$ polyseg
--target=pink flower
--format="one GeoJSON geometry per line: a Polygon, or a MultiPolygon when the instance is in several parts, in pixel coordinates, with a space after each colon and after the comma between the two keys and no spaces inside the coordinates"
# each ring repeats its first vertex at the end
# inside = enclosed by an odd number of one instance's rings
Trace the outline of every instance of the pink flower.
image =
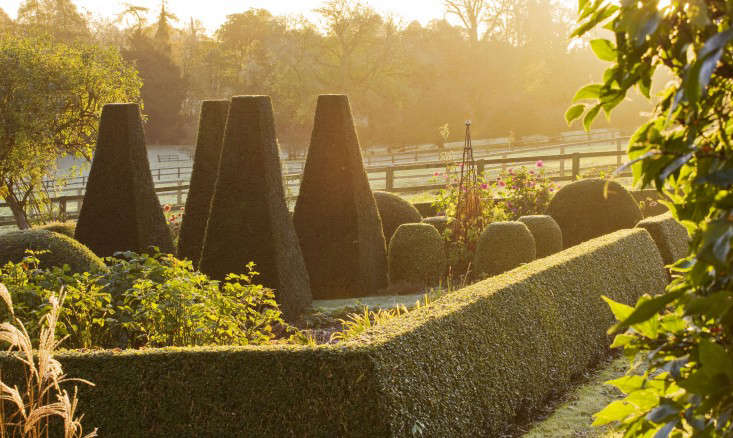
{"type": "Polygon", "coordinates": [[[488,184],[484,183],[482,184],[481,185],[481,189],[487,190],[486,189],[488,188],[488,184]]]}
{"type": "Polygon", "coordinates": [[[436,177],[437,177],[441,174],[439,172],[435,172],[434,175],[436,177]]]}
{"type": "Polygon", "coordinates": [[[535,173],[532,169],[529,173],[530,175],[534,175],[535,173]]]}
{"type": "Polygon", "coordinates": [[[171,206],[167,204],[163,207],[163,208],[165,212],[169,212],[171,210],[171,206]]]}
{"type": "Polygon", "coordinates": [[[539,169],[540,168],[544,166],[544,164],[542,160],[538,160],[536,163],[536,165],[539,169]]]}
{"type": "Polygon", "coordinates": [[[501,187],[505,187],[506,185],[506,183],[504,181],[500,180],[499,179],[498,184],[501,187]]]}
{"type": "Polygon", "coordinates": [[[512,175],[514,174],[513,170],[514,169],[510,168],[509,167],[508,172],[511,176],[512,175]]]}

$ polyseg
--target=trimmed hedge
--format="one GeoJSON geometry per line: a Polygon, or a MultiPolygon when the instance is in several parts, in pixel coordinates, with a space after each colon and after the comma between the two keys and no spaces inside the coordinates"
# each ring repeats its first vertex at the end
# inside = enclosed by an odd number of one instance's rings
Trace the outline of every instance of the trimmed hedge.
{"type": "Polygon", "coordinates": [[[195,155],[183,219],[180,230],[178,246],[178,258],[191,260],[196,268],[199,264],[211,203],[215,188],[222,148],[222,144],[230,100],[207,100],[202,102],[195,155]]]}
{"type": "Polygon", "coordinates": [[[65,222],[60,222],[56,221],[47,224],[41,225],[34,227],[34,229],[45,230],[59,233],[67,236],[74,239],[76,224],[76,222],[69,221],[65,222]]]}
{"type": "Polygon", "coordinates": [[[553,254],[563,250],[563,240],[562,231],[557,223],[551,216],[542,215],[521,216],[518,221],[524,223],[528,228],[534,237],[536,245],[536,258],[542,258],[553,254]]]}
{"type": "MultiPolygon", "coordinates": [[[[96,387],[79,385],[79,412],[84,413],[85,428],[99,427],[101,436],[110,437],[291,436],[410,436],[413,427],[421,428],[424,436],[498,436],[517,419],[543,406],[547,397],[568,388],[572,381],[607,353],[610,340],[605,331],[615,320],[600,295],[631,305],[644,293],[662,293],[667,277],[654,242],[644,229],[626,230],[602,237],[445,296],[430,305],[371,329],[361,339],[343,344],[312,347],[284,346],[153,350],[117,353],[108,351],[59,355],[67,375],[92,380],[96,387]]],[[[18,369],[9,365],[7,356],[0,356],[4,378],[18,375],[18,369]]]]}
{"type": "Polygon", "coordinates": [[[424,217],[429,217],[438,216],[443,213],[438,211],[438,209],[434,206],[432,202],[421,202],[417,203],[413,203],[413,205],[420,213],[424,217]]]}
{"type": "Polygon", "coordinates": [[[276,298],[285,317],[293,321],[310,305],[312,300],[306,268],[285,199],[280,160],[271,101],[269,96],[238,96],[232,98],[223,143],[220,165],[202,249],[199,270],[215,279],[222,280],[230,273],[245,273],[248,262],[254,262],[256,271],[260,273],[254,281],[275,290],[276,298]]]}
{"type": "Polygon", "coordinates": [[[147,154],[140,110],[138,104],[108,104],[103,107],[99,128],[97,144],[74,237],[101,257],[111,256],[118,251],[150,252],[150,246],[156,246],[164,253],[174,253],[172,237],[155,190],[147,154]]]}
{"type": "Polygon", "coordinates": [[[17,231],[0,235],[0,267],[10,261],[18,264],[25,256],[26,250],[33,250],[37,251],[48,250],[49,252],[38,256],[41,267],[62,266],[66,263],[74,273],[92,272],[107,269],[102,260],[93,253],[90,249],[66,235],[47,230],[36,229],[32,230],[17,231]]]}
{"type": "Polygon", "coordinates": [[[443,239],[436,229],[432,225],[420,223],[407,223],[399,226],[392,237],[388,249],[388,255],[390,282],[394,284],[402,282],[421,285],[435,285],[440,281],[446,271],[447,261],[443,239]]]}
{"type": "Polygon", "coordinates": [[[379,191],[374,191],[373,194],[381,219],[383,232],[387,246],[397,229],[401,224],[416,223],[421,222],[422,216],[418,210],[409,202],[397,195],[391,193],[379,191]]]}
{"type": "Polygon", "coordinates": [[[626,189],[617,182],[600,179],[587,179],[570,183],[559,190],[549,204],[547,214],[553,217],[560,227],[562,231],[565,248],[569,248],[582,242],[622,229],[632,228],[643,218],[638,203],[626,189]]]}
{"type": "Polygon", "coordinates": [[[448,216],[434,216],[432,217],[423,218],[422,222],[431,225],[436,228],[441,235],[442,235],[445,230],[448,226],[451,220],[448,216]]]}
{"type": "Polygon", "coordinates": [[[662,204],[660,201],[665,200],[669,200],[664,194],[654,189],[645,189],[647,190],[631,191],[631,194],[638,203],[643,203],[640,208],[644,217],[653,217],[667,213],[669,210],[666,205],[662,204]]]}
{"type": "Polygon", "coordinates": [[[497,275],[517,267],[524,263],[528,263],[536,259],[536,245],[534,237],[527,226],[521,222],[495,222],[488,225],[479,238],[472,266],[474,277],[492,276],[497,275]]]}
{"type": "Polygon", "coordinates": [[[650,234],[656,243],[665,264],[669,265],[675,263],[676,261],[689,255],[689,243],[690,239],[687,231],[685,227],[675,220],[671,213],[661,215],[645,219],[638,223],[636,227],[646,229],[650,234]]]}
{"type": "Polygon", "coordinates": [[[311,141],[294,212],[293,220],[310,278],[313,299],[357,298],[375,294],[388,285],[387,249],[381,221],[363,164],[361,149],[355,127],[348,98],[344,95],[321,95],[318,99],[311,141]]]}

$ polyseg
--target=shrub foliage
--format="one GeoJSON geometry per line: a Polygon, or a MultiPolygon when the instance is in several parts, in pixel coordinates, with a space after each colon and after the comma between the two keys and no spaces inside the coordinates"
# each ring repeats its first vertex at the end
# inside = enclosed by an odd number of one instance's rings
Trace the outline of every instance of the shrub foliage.
{"type": "Polygon", "coordinates": [[[62,267],[66,265],[74,272],[93,272],[105,269],[105,263],[88,248],[70,237],[52,231],[35,229],[35,230],[16,231],[0,235],[0,265],[11,261],[17,263],[21,262],[28,250],[37,251],[40,267],[62,267]]]}
{"type": "Polygon", "coordinates": [[[623,346],[630,357],[642,350],[649,363],[649,372],[639,377],[628,377],[612,382],[629,395],[625,399],[612,403],[596,416],[597,425],[619,420],[626,436],[676,436],[729,437],[733,428],[733,285],[731,279],[733,224],[733,180],[730,169],[733,163],[731,104],[733,71],[732,26],[733,10],[730,3],[718,0],[699,2],[672,0],[665,3],[655,1],[614,3],[606,1],[580,2],[580,23],[575,33],[578,37],[600,26],[614,31],[615,41],[596,39],[591,44],[599,58],[612,63],[604,75],[603,82],[586,86],[577,93],[576,100],[590,100],[571,107],[566,114],[568,121],[581,117],[585,110],[584,123],[587,129],[601,109],[609,113],[635,86],[649,98],[655,71],[666,67],[673,77],[661,94],[651,119],[636,131],[629,143],[629,156],[633,161],[634,180],[644,186],[652,185],[669,196],[672,215],[686,226],[691,236],[691,255],[677,262],[672,270],[674,279],[663,296],[642,298],[634,308],[611,303],[619,322],[611,331],[617,335],[614,346],[623,346]]]}
{"type": "Polygon", "coordinates": [[[390,283],[397,283],[404,282],[421,286],[437,284],[444,276],[447,266],[447,259],[442,238],[433,225],[419,223],[408,223],[399,226],[391,239],[388,250],[390,283]]]}
{"type": "Polygon", "coordinates": [[[536,245],[534,237],[527,226],[521,222],[496,222],[488,225],[479,238],[477,248],[473,262],[472,271],[476,277],[492,276],[497,275],[517,267],[522,264],[532,262],[536,257],[536,245]]]}
{"type": "Polygon", "coordinates": [[[557,223],[551,216],[542,215],[521,216],[518,221],[524,223],[531,232],[536,244],[536,258],[542,258],[563,250],[563,238],[562,231],[557,223]]]}
{"type": "Polygon", "coordinates": [[[184,214],[179,233],[178,250],[178,258],[191,260],[194,266],[198,266],[201,254],[204,237],[219,168],[225,126],[229,108],[229,100],[208,100],[202,102],[200,118],[196,143],[196,149],[184,214]]]}
{"type": "Polygon", "coordinates": [[[100,257],[112,256],[115,252],[131,250],[145,253],[152,246],[159,247],[162,252],[170,253],[174,252],[172,239],[158,198],[155,192],[146,150],[140,110],[138,104],[109,104],[104,106],[101,117],[96,150],[89,175],[84,198],[76,228],[75,237],[100,257]]]}
{"type": "Polygon", "coordinates": [[[374,191],[373,195],[376,202],[382,223],[382,228],[386,244],[388,245],[394,233],[400,225],[410,223],[420,223],[423,217],[414,205],[397,195],[391,193],[379,191],[374,191]]]}
{"type": "Polygon", "coordinates": [[[269,96],[240,96],[232,98],[223,143],[221,163],[202,250],[200,270],[215,279],[223,279],[230,273],[245,273],[246,265],[251,261],[257,264],[263,284],[276,290],[277,300],[287,318],[294,319],[312,302],[308,275],[285,199],[272,107],[269,96]]]}
{"type": "Polygon", "coordinates": [[[370,295],[387,286],[387,251],[381,221],[363,164],[361,150],[348,99],[345,95],[321,95],[318,100],[311,141],[293,219],[308,270],[314,298],[322,299],[356,297],[370,295]]]}
{"type": "Polygon", "coordinates": [[[550,202],[547,212],[558,224],[562,231],[565,249],[587,240],[622,229],[632,228],[643,218],[638,204],[627,190],[617,182],[601,179],[585,179],[568,184],[558,191],[550,202]]]}
{"type": "MultiPolygon", "coordinates": [[[[80,388],[79,398],[85,421],[98,427],[107,436],[238,436],[245,428],[251,436],[412,436],[499,436],[517,419],[544,405],[548,396],[571,385],[574,378],[606,353],[609,339],[605,331],[614,318],[600,297],[603,293],[620,302],[632,303],[645,292],[661,292],[667,279],[656,246],[645,230],[625,230],[600,238],[443,297],[419,309],[389,320],[340,345],[235,347],[80,353],[68,353],[58,357],[70,375],[93,379],[96,386],[80,388]]],[[[18,376],[18,372],[0,356],[4,376],[18,376]]]]}

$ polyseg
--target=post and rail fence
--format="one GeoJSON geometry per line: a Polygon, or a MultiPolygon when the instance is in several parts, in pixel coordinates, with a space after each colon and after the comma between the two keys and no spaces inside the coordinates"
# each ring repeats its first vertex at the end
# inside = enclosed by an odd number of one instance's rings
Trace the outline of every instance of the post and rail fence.
{"type": "MultiPolygon", "coordinates": [[[[550,149],[559,150],[560,154],[550,154],[509,157],[504,154],[498,158],[479,158],[476,162],[479,173],[493,179],[497,178],[501,171],[513,166],[532,166],[541,161],[547,173],[554,182],[565,182],[577,180],[584,170],[603,168],[607,169],[620,167],[626,153],[622,147],[623,138],[615,138],[616,150],[610,150],[594,152],[574,152],[568,153],[564,151],[576,144],[568,144],[522,151],[521,153],[546,151],[550,149]],[[566,171],[566,163],[570,161],[570,172],[566,171]]],[[[372,189],[398,193],[418,193],[438,190],[445,187],[445,183],[439,183],[440,176],[444,177],[446,169],[446,160],[429,162],[366,167],[372,189]]],[[[181,167],[168,169],[153,169],[153,177],[157,182],[155,190],[163,204],[168,204],[178,207],[183,206],[189,185],[190,169],[187,173],[181,167]],[[168,174],[171,179],[165,179],[168,174]]],[[[66,194],[50,198],[53,211],[63,218],[72,219],[77,217],[84,197],[84,188],[75,187],[70,190],[67,185],[63,190],[66,194]],[[77,192],[68,195],[69,190],[77,192]]],[[[302,173],[283,175],[287,199],[291,207],[297,196],[302,173]]],[[[0,215],[0,226],[13,225],[15,221],[12,215],[0,215]]],[[[627,177],[631,174],[626,172],[620,177],[627,177]]],[[[6,208],[7,204],[2,203],[0,209],[6,208]]]]}

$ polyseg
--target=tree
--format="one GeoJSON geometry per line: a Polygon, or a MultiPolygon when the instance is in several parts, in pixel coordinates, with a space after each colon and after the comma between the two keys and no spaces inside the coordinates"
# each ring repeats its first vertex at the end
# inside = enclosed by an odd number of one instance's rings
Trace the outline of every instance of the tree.
{"type": "Polygon", "coordinates": [[[134,69],[124,63],[116,49],[79,44],[72,46],[53,42],[47,38],[30,38],[6,35],[0,35],[0,103],[0,195],[5,199],[21,229],[30,228],[27,208],[37,207],[43,192],[43,180],[54,174],[57,158],[66,154],[90,159],[93,152],[101,109],[105,103],[119,101],[135,101],[139,99],[140,82],[134,69]]]}
{"type": "Polygon", "coordinates": [[[582,36],[591,29],[603,27],[612,31],[615,41],[600,38],[590,42],[597,57],[611,63],[600,83],[590,84],[579,90],[574,100],[583,102],[572,106],[565,115],[568,121],[582,118],[587,130],[601,111],[609,114],[635,86],[648,98],[657,69],[668,69],[674,78],[661,94],[651,118],[636,131],[629,143],[629,157],[632,161],[635,181],[642,186],[652,185],[670,197],[669,207],[676,219],[686,226],[691,236],[690,255],[671,265],[673,280],[663,295],[641,298],[635,308],[609,302],[619,322],[609,331],[617,334],[612,346],[621,347],[631,359],[641,352],[649,362],[649,371],[642,376],[630,376],[611,382],[629,395],[624,400],[613,402],[596,416],[596,425],[619,421],[627,436],[676,436],[733,437],[733,250],[733,144],[730,137],[733,127],[731,100],[733,96],[733,10],[728,2],[717,0],[698,2],[671,0],[664,6],[658,1],[630,2],[580,2],[580,21],[574,35],[582,36]]]}
{"type": "Polygon", "coordinates": [[[13,25],[14,24],[12,20],[2,8],[0,8],[0,32],[4,32],[6,30],[10,29],[13,25]]]}
{"type": "Polygon", "coordinates": [[[169,35],[169,26],[168,21],[171,15],[166,12],[163,2],[157,25],[157,31],[154,38],[149,38],[141,27],[135,28],[130,35],[127,48],[122,51],[124,58],[134,63],[143,82],[141,93],[148,121],[146,129],[147,140],[155,144],[174,144],[182,140],[182,128],[184,120],[181,110],[186,95],[187,85],[180,68],[172,59],[169,35]]]}
{"type": "Polygon", "coordinates": [[[87,18],[81,15],[71,0],[26,0],[19,8],[18,13],[17,24],[28,33],[33,34],[46,33],[52,36],[58,41],[63,42],[83,41],[90,42],[91,36],[87,18]]]}

